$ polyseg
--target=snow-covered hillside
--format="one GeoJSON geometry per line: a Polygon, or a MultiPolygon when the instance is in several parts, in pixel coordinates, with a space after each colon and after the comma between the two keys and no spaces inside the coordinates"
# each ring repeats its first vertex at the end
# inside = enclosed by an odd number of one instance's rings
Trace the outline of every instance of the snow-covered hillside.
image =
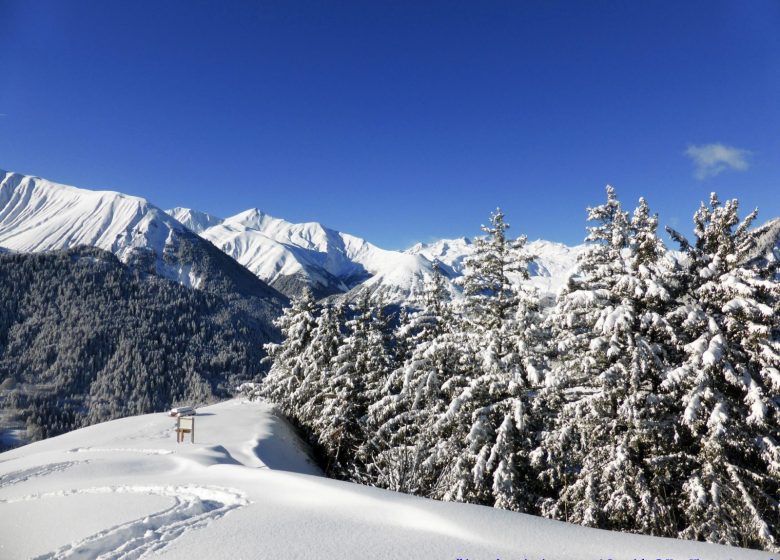
{"type": "Polygon", "coordinates": [[[195,233],[199,233],[210,227],[220,224],[223,220],[212,215],[187,208],[177,207],[172,209],[166,210],[166,213],[195,233]]]}
{"type": "Polygon", "coordinates": [[[425,275],[431,273],[431,264],[426,258],[382,249],[360,238],[330,229],[316,222],[294,223],[271,216],[256,209],[251,209],[223,220],[195,211],[180,208],[168,211],[236,260],[266,282],[291,295],[299,292],[303,285],[308,285],[320,296],[347,292],[357,287],[384,291],[387,302],[403,301],[413,292],[422,288],[425,275]],[[214,226],[201,228],[208,220],[219,222],[214,226]]]}
{"type": "Polygon", "coordinates": [[[198,410],[194,443],[176,444],[172,419],[161,413],[127,418],[97,425],[0,454],[0,558],[130,558],[159,554],[171,559],[270,558],[278,559],[419,558],[444,559],[549,558],[578,560],[654,558],[756,559],[769,560],[766,553],[699,543],[602,531],[485,507],[428,500],[325,478],[307,458],[306,450],[288,426],[265,404],[234,400],[198,410]]]}
{"type": "MultiPolygon", "coordinates": [[[[139,252],[152,251],[160,257],[176,236],[186,231],[181,224],[143,199],[109,191],[92,191],[59,184],[43,179],[0,170],[0,246],[20,252],[37,252],[71,248],[78,245],[89,245],[113,252],[124,262],[134,259],[139,252]]],[[[185,273],[167,270],[168,275],[175,272],[184,283],[197,284],[198,279],[185,273]]]]}
{"type": "MultiPolygon", "coordinates": [[[[18,252],[45,252],[72,248],[82,245],[94,246],[114,253],[122,262],[191,287],[233,296],[238,294],[270,302],[273,309],[280,308],[284,298],[277,292],[239,266],[230,258],[145,199],[111,191],[94,191],[60,184],[40,178],[0,170],[0,248],[18,252]]],[[[279,311],[270,310],[269,314],[274,315],[279,311]]]]}

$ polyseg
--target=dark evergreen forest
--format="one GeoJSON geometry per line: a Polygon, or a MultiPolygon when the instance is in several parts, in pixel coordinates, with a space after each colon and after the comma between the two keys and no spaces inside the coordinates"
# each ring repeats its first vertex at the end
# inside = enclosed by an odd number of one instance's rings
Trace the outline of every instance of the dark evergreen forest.
{"type": "Polygon", "coordinates": [[[113,254],[94,248],[82,247],[60,252],[43,254],[0,254],[0,403],[5,423],[23,421],[33,439],[45,438],[83,426],[123,416],[164,410],[177,403],[198,404],[228,397],[239,382],[256,379],[262,372],[263,344],[278,339],[278,331],[269,323],[280,303],[258,297],[276,293],[262,285],[263,290],[254,290],[249,272],[232,276],[223,272],[208,291],[191,289],[121,263],[113,254]]]}

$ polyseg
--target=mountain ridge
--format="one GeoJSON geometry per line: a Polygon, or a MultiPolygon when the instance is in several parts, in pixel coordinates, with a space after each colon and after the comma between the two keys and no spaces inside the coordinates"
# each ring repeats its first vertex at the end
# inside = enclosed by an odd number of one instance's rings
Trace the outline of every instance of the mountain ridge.
{"type": "Polygon", "coordinates": [[[233,292],[244,296],[268,300],[278,307],[286,301],[285,297],[239,266],[221,251],[144,198],[108,190],[90,190],[57,183],[38,177],[0,170],[0,246],[14,252],[29,253],[63,250],[85,245],[99,248],[113,253],[124,263],[192,288],[233,292]]]}
{"type": "MultiPolygon", "coordinates": [[[[475,237],[463,237],[416,244],[403,251],[385,250],[364,239],[314,222],[294,223],[253,208],[225,218],[182,206],[163,211],[143,198],[112,191],[95,191],[58,184],[44,179],[0,170],[0,249],[23,252],[61,249],[85,244],[109,250],[125,262],[194,288],[208,288],[216,276],[222,289],[241,288],[252,292],[250,275],[261,282],[253,287],[258,296],[283,302],[310,287],[317,298],[330,297],[352,300],[364,289],[383,294],[384,301],[395,304],[407,302],[424,288],[425,278],[432,273],[434,261],[451,281],[463,274],[466,260],[473,252],[475,237]]],[[[553,299],[574,272],[585,244],[571,246],[541,239],[528,242],[525,249],[535,257],[529,268],[530,281],[548,301],[553,299]]],[[[757,228],[756,257],[778,261],[780,240],[778,218],[757,228]]],[[[458,297],[458,285],[450,283],[451,294],[458,297]]]]}
{"type": "MultiPolygon", "coordinates": [[[[361,238],[329,228],[317,222],[293,223],[270,215],[256,208],[251,208],[228,218],[220,218],[192,209],[180,207],[166,211],[171,215],[181,217],[187,222],[191,221],[201,236],[211,242],[255,274],[290,297],[297,296],[305,285],[311,288],[317,297],[333,296],[353,300],[362,289],[381,293],[387,303],[403,303],[424,289],[425,277],[433,274],[433,263],[437,262],[445,276],[451,280],[463,274],[466,260],[473,252],[473,238],[466,237],[439,240],[432,243],[418,243],[403,251],[393,251],[380,248],[361,238]],[[205,216],[217,225],[203,228],[204,220],[191,217],[205,216]]],[[[575,269],[578,256],[585,245],[570,246],[556,242],[537,240],[528,243],[529,252],[537,257],[530,267],[531,283],[549,298],[557,293],[575,269]]],[[[451,284],[451,291],[456,297],[459,288],[451,284]]]]}
{"type": "MultiPolygon", "coordinates": [[[[425,274],[432,274],[432,263],[425,258],[380,248],[361,238],[329,228],[317,222],[292,223],[253,208],[224,219],[215,217],[216,225],[200,230],[199,235],[211,242],[265,281],[292,296],[298,294],[303,286],[310,286],[318,297],[341,294],[348,299],[354,295],[353,291],[367,288],[373,291],[382,290],[390,302],[406,300],[413,291],[422,289],[425,274]]],[[[195,210],[179,208],[170,210],[169,214],[188,217],[206,214],[195,210]]]]}

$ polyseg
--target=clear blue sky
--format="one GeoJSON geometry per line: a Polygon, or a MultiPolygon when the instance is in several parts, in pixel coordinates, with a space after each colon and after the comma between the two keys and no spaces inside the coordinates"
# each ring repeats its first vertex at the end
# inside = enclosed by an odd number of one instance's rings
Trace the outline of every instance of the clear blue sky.
{"type": "Polygon", "coordinates": [[[603,200],[605,183],[614,184],[627,207],[644,194],[663,222],[689,231],[690,216],[710,191],[741,199],[744,208],[760,206],[762,219],[780,215],[780,1],[459,2],[455,1],[336,2],[0,1],[0,167],[89,188],[108,188],[146,197],[160,207],[189,206],[225,217],[252,206],[293,221],[315,220],[395,249],[416,241],[475,234],[494,206],[502,205],[515,232],[574,244],[583,240],[585,208],[603,200]]]}

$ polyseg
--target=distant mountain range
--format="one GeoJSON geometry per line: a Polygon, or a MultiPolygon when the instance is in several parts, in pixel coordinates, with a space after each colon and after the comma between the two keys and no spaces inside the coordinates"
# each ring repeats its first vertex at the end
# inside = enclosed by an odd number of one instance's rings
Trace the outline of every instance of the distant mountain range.
{"type": "MultiPolygon", "coordinates": [[[[308,286],[320,297],[343,293],[349,300],[357,291],[368,288],[372,291],[382,290],[386,301],[398,304],[423,289],[425,278],[431,274],[433,263],[438,261],[445,276],[453,280],[464,273],[466,259],[473,253],[473,240],[466,238],[443,240],[428,244],[419,243],[403,252],[382,249],[360,238],[333,230],[315,222],[296,224],[266,214],[257,209],[251,209],[226,219],[219,218],[196,210],[178,207],[167,211],[169,215],[222,250],[272,286],[291,297],[298,294],[303,286],[308,286]]],[[[528,252],[535,257],[530,269],[531,283],[547,294],[556,294],[576,267],[576,260],[584,245],[571,247],[558,243],[540,240],[527,243],[528,252]]],[[[453,284],[452,293],[458,293],[453,284]]]]}
{"type": "MultiPolygon", "coordinates": [[[[300,294],[304,286],[309,286],[317,297],[337,297],[351,299],[362,289],[381,290],[387,303],[402,303],[424,288],[425,277],[431,274],[434,260],[439,262],[445,275],[452,280],[463,274],[466,259],[473,253],[473,240],[465,237],[417,244],[403,252],[382,249],[361,238],[323,226],[318,222],[292,223],[253,208],[224,219],[194,209],[179,207],[164,211],[144,199],[110,191],[94,191],[62,185],[43,179],[0,170],[0,251],[33,252],[49,251],[89,245],[113,252],[123,263],[198,289],[239,292],[273,303],[268,310],[283,304],[286,298],[300,294]]],[[[571,246],[538,239],[527,243],[527,250],[535,257],[529,269],[531,283],[551,299],[576,269],[577,259],[585,245],[571,246]]],[[[780,254],[780,218],[760,226],[762,246],[752,249],[756,256],[777,260],[780,254]]],[[[457,296],[458,289],[454,282],[451,291],[457,296]]]]}
{"type": "MultiPolygon", "coordinates": [[[[578,256],[584,251],[585,245],[569,246],[559,243],[542,240],[528,241],[525,247],[527,253],[534,257],[529,267],[530,283],[540,290],[542,295],[554,296],[565,285],[569,277],[576,269],[578,256]]],[[[473,253],[474,244],[472,239],[466,237],[448,240],[440,240],[434,243],[427,244],[419,243],[408,249],[406,253],[424,256],[431,261],[435,260],[442,264],[442,269],[452,277],[456,277],[462,275],[465,269],[465,261],[473,253]]],[[[515,281],[522,282],[519,276],[515,281]]]]}
{"type": "Polygon", "coordinates": [[[49,252],[83,246],[93,246],[113,253],[124,263],[142,271],[175,281],[185,286],[225,294],[245,296],[278,308],[287,301],[284,296],[253,275],[211,244],[144,199],[110,191],[94,191],[62,185],[39,178],[0,170],[0,247],[19,253],[49,252]]]}
{"type": "MultiPolygon", "coordinates": [[[[360,290],[382,291],[386,302],[398,304],[423,289],[425,278],[431,274],[434,261],[439,261],[445,274],[452,279],[462,274],[465,260],[473,249],[472,240],[465,238],[416,245],[405,252],[382,249],[361,238],[326,227],[316,222],[294,223],[251,209],[224,219],[181,206],[164,212],[143,198],[110,191],[94,191],[58,184],[41,178],[0,171],[0,249],[24,253],[62,250],[84,245],[97,247],[114,253],[123,263],[192,288],[208,290],[218,284],[221,290],[244,292],[279,303],[284,301],[282,294],[295,297],[307,285],[318,297],[335,296],[351,299],[360,290]]],[[[532,282],[545,292],[556,292],[574,268],[581,248],[543,241],[534,241],[527,246],[537,257],[531,268],[532,282]]],[[[458,289],[453,283],[452,290],[456,295],[458,289]]]]}
{"type": "Polygon", "coordinates": [[[235,259],[257,276],[284,293],[296,296],[304,286],[309,286],[317,296],[321,297],[337,294],[348,294],[357,288],[382,289],[390,302],[402,300],[423,286],[425,276],[432,273],[432,262],[423,256],[382,249],[360,238],[333,230],[315,222],[297,224],[273,217],[254,208],[224,219],[186,208],[168,209],[168,214],[235,259]]]}

